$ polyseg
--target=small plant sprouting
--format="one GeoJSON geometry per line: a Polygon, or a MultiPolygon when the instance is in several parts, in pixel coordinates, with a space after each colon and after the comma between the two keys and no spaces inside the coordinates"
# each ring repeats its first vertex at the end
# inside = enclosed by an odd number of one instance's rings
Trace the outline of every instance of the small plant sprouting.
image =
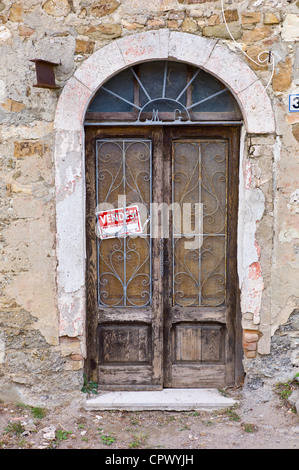
{"type": "Polygon", "coordinates": [[[68,438],[72,433],[72,432],[64,430],[58,429],[56,431],[56,438],[61,441],[63,440],[67,440],[68,438]]]}
{"type": "Polygon", "coordinates": [[[34,418],[39,419],[41,419],[45,417],[46,415],[46,410],[44,408],[36,407],[32,407],[31,410],[31,412],[34,418]]]}
{"type": "Polygon", "coordinates": [[[132,449],[136,448],[140,448],[145,446],[148,435],[144,433],[140,432],[142,433],[134,433],[133,436],[134,440],[130,442],[128,446],[132,449]]]}
{"type": "Polygon", "coordinates": [[[109,434],[104,434],[106,435],[101,435],[101,436],[100,440],[101,438],[102,443],[108,446],[112,445],[116,440],[117,439],[109,434]]]}
{"type": "Polygon", "coordinates": [[[86,374],[83,375],[84,379],[83,386],[82,385],[81,391],[84,393],[91,394],[89,393],[96,394],[98,393],[98,384],[97,384],[93,381],[88,381],[86,375],[86,374]]]}
{"type": "Polygon", "coordinates": [[[12,435],[20,436],[25,430],[24,426],[22,425],[20,421],[16,421],[18,422],[9,422],[6,428],[4,428],[4,433],[12,435]]]}
{"type": "Polygon", "coordinates": [[[224,389],[220,388],[218,388],[218,392],[223,396],[225,397],[229,397],[229,395],[224,389]]]}
{"type": "Polygon", "coordinates": [[[258,431],[258,427],[256,425],[248,423],[243,423],[241,424],[243,431],[244,431],[248,433],[258,432],[256,431],[258,431]]]}
{"type": "Polygon", "coordinates": [[[35,407],[28,405],[24,405],[26,404],[19,403],[18,405],[17,403],[17,408],[24,409],[22,408],[29,410],[35,419],[41,419],[45,417],[47,412],[46,413],[46,409],[39,407],[35,407]]]}
{"type": "Polygon", "coordinates": [[[298,382],[297,378],[299,377],[299,373],[297,373],[294,377],[294,378],[289,380],[286,382],[280,382],[275,385],[275,390],[283,401],[287,403],[289,398],[293,392],[298,386],[298,382]]]}

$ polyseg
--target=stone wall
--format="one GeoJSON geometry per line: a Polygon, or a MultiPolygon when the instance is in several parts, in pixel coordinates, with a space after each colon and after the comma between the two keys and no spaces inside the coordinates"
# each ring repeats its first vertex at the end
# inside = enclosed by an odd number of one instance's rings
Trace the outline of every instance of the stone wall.
{"type": "Polygon", "coordinates": [[[253,235],[256,251],[247,253],[243,272],[239,272],[242,291],[244,366],[249,381],[252,377],[267,381],[293,376],[298,365],[298,324],[295,320],[299,304],[298,283],[299,253],[299,168],[299,113],[288,113],[288,98],[290,93],[299,93],[299,1],[224,0],[225,17],[232,35],[252,61],[240,51],[231,38],[223,21],[220,1],[192,0],[69,0],[23,1],[0,0],[0,87],[1,255],[0,270],[1,288],[0,311],[0,398],[8,397],[25,402],[64,400],[69,392],[80,391],[83,373],[84,331],[66,332],[61,328],[57,300],[56,265],[56,205],[54,163],[54,118],[58,99],[64,86],[83,62],[95,52],[116,39],[144,31],[166,29],[215,39],[237,53],[255,72],[266,87],[271,77],[271,67],[255,64],[261,51],[271,51],[275,58],[275,70],[268,91],[275,112],[277,129],[276,135],[252,135],[244,137],[242,165],[247,176],[248,211],[244,215],[242,244],[246,244],[253,235]],[[61,87],[57,90],[36,88],[35,65],[31,60],[39,58],[61,63],[56,69],[56,83],[61,87]],[[253,204],[261,213],[250,220],[250,208],[253,204]],[[255,292],[255,296],[245,295],[246,291],[255,292]]]}

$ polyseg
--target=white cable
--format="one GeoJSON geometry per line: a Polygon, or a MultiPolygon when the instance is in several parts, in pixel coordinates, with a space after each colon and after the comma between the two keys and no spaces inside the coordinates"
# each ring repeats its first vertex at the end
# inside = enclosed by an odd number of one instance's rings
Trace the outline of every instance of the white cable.
{"type": "Polygon", "coordinates": [[[241,45],[235,40],[230,31],[226,21],[224,10],[224,0],[221,0],[222,15],[227,30],[231,38],[234,43],[248,59],[254,63],[259,66],[265,66],[267,61],[269,62],[269,65],[272,65],[272,71],[270,79],[266,87],[265,86],[265,91],[266,91],[272,81],[274,73],[275,67],[275,58],[273,52],[263,51],[259,54],[257,58],[258,62],[253,59],[243,50],[241,45]],[[263,55],[266,54],[267,56],[263,61],[261,58],[262,54],[263,55]],[[270,63],[270,59],[271,57],[271,61],[270,63]]]}

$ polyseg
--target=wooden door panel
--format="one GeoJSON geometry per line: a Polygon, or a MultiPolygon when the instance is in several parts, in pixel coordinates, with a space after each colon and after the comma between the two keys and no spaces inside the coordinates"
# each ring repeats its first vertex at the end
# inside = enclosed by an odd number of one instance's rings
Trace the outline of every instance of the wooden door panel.
{"type": "Polygon", "coordinates": [[[237,275],[236,264],[236,228],[238,176],[238,130],[233,128],[213,128],[141,126],[143,127],[87,128],[86,136],[87,302],[88,317],[87,324],[88,358],[85,369],[89,378],[97,381],[103,390],[154,390],[166,387],[190,388],[223,386],[234,383],[234,356],[236,321],[237,275]],[[143,208],[141,219],[145,231],[137,236],[129,234],[101,240],[95,232],[95,215],[97,203],[103,202],[119,206],[119,195],[125,196],[125,206],[136,204],[143,208]],[[172,208],[169,212],[169,234],[160,228],[163,219],[155,220],[155,234],[159,233],[159,237],[153,239],[151,201],[158,205],[163,203],[172,208]],[[180,212],[184,202],[189,205],[187,231],[180,212]]]}
{"type": "Polygon", "coordinates": [[[195,323],[188,322],[190,323],[175,324],[173,327],[173,359],[174,363],[208,363],[213,362],[224,363],[224,327],[217,325],[206,325],[199,322],[195,323]]]}
{"type": "Polygon", "coordinates": [[[236,223],[237,201],[238,161],[236,133],[229,131],[214,132],[210,129],[199,133],[197,129],[180,129],[167,129],[168,153],[164,159],[172,179],[172,203],[177,211],[184,211],[183,205],[188,202],[190,206],[189,215],[191,222],[186,231],[179,216],[174,212],[171,237],[166,245],[169,278],[165,290],[172,294],[165,299],[164,311],[165,315],[165,386],[182,388],[225,386],[234,382],[234,336],[236,304],[235,290],[236,274],[236,223]],[[200,207],[201,213],[196,213],[200,207]]]}
{"type": "Polygon", "coordinates": [[[193,364],[188,367],[182,367],[178,364],[174,364],[172,370],[172,379],[171,386],[174,388],[215,388],[224,386],[226,382],[226,371],[224,365],[216,365],[211,369],[210,365],[197,364],[193,364]]]}
{"type": "Polygon", "coordinates": [[[136,324],[129,324],[111,323],[113,324],[99,326],[99,355],[100,363],[105,364],[111,364],[115,363],[122,364],[151,364],[151,330],[150,325],[136,324]]]}
{"type": "Polygon", "coordinates": [[[87,132],[86,164],[87,168],[87,200],[94,199],[93,205],[89,201],[88,208],[87,245],[93,243],[93,248],[88,251],[88,263],[87,278],[88,290],[94,293],[88,297],[88,325],[90,342],[89,349],[89,377],[95,377],[102,389],[124,389],[128,390],[141,389],[159,389],[163,388],[162,365],[163,357],[162,346],[163,316],[161,298],[161,279],[157,276],[152,276],[152,270],[158,271],[160,265],[159,240],[151,240],[149,223],[152,197],[158,201],[162,198],[161,145],[162,129],[117,129],[117,134],[111,129],[104,129],[89,128],[87,132]],[[138,206],[142,232],[137,234],[127,232],[127,227],[117,227],[117,232],[104,239],[98,227],[96,238],[94,233],[96,219],[95,214],[102,210],[119,208],[126,212],[126,208],[132,205],[138,206]]]}

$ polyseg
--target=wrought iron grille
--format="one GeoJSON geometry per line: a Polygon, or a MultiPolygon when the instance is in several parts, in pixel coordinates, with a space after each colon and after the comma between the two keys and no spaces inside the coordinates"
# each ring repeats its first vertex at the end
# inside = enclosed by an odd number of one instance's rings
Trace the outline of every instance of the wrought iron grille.
{"type": "Polygon", "coordinates": [[[152,192],[151,172],[152,168],[152,149],[150,140],[128,139],[105,139],[97,141],[96,153],[97,157],[97,175],[96,186],[98,211],[118,207],[124,210],[132,205],[138,206],[142,231],[139,235],[127,235],[126,232],[121,236],[105,239],[97,238],[98,268],[98,304],[107,307],[142,307],[151,305],[151,251],[150,216],[152,192]]]}
{"type": "Polygon", "coordinates": [[[228,147],[226,141],[179,140],[173,143],[172,184],[172,202],[182,214],[185,207],[190,207],[190,213],[186,215],[191,221],[190,227],[194,230],[186,232],[183,225],[175,221],[182,221],[182,217],[173,216],[173,304],[183,306],[219,306],[225,304],[226,284],[226,259],[227,219],[226,210],[227,176],[227,157],[228,147]],[[199,206],[202,211],[198,217],[199,206]]]}

